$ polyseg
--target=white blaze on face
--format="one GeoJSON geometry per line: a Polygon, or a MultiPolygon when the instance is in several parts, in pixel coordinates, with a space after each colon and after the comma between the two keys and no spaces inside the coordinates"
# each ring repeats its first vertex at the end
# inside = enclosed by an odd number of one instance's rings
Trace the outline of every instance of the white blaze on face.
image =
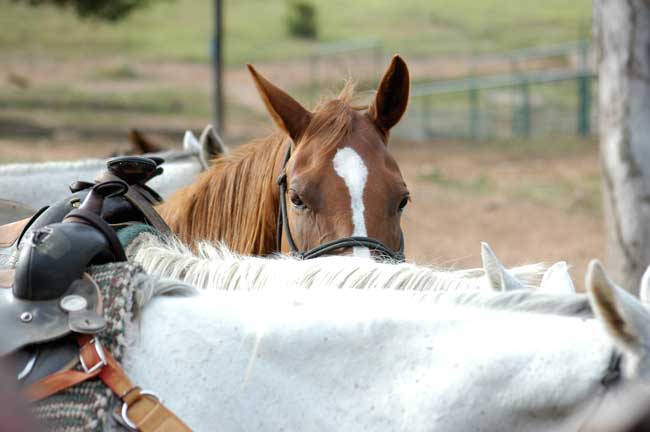
{"type": "MultiPolygon", "coordinates": [[[[367,236],[365,221],[365,208],[363,200],[363,194],[367,179],[368,173],[367,168],[362,159],[356,151],[348,147],[346,147],[338,150],[333,159],[333,164],[335,171],[344,181],[350,194],[351,200],[352,219],[353,231],[352,236],[367,236]]],[[[370,253],[367,247],[353,247],[353,255],[361,257],[370,257],[370,253]]]]}

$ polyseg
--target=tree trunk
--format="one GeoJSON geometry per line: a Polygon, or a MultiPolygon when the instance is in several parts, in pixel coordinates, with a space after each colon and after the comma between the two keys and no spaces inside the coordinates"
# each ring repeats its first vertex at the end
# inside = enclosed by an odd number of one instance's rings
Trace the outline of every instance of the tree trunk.
{"type": "Polygon", "coordinates": [[[613,280],[632,292],[637,292],[642,274],[650,262],[650,0],[594,0],[594,35],[598,51],[600,152],[603,182],[604,215],[607,234],[607,265],[613,280]]]}

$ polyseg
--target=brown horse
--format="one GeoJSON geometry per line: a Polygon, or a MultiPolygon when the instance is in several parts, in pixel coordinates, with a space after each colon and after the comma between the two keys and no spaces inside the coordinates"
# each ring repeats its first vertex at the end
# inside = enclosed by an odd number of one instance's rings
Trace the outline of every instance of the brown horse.
{"type": "MultiPolygon", "coordinates": [[[[262,100],[280,131],[264,139],[251,141],[218,160],[193,184],[180,190],[157,209],[175,234],[184,242],[191,245],[200,240],[219,241],[238,253],[260,255],[291,250],[291,235],[297,250],[305,250],[348,236],[354,239],[371,237],[396,251],[402,244],[400,221],[402,212],[410,199],[408,190],[396,162],[387,150],[389,131],[401,118],[406,109],[409,91],[409,75],[407,66],[400,56],[395,56],[381,81],[376,96],[366,109],[352,106],[353,86],[348,83],[337,98],[319,103],[313,111],[309,111],[293,98],[260,75],[252,66],[248,67],[262,100]],[[285,188],[279,186],[278,177],[286,182],[285,220],[285,237],[277,227],[282,224],[280,194],[285,188]]],[[[355,244],[353,248],[339,246],[338,252],[353,249],[354,255],[369,256],[367,244],[355,244]]]]}

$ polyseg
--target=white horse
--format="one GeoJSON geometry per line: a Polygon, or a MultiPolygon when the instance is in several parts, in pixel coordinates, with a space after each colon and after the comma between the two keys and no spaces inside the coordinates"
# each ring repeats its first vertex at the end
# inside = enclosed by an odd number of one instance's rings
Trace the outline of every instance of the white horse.
{"type": "Polygon", "coordinates": [[[410,263],[386,264],[367,259],[335,256],[308,260],[300,260],[286,256],[273,259],[235,255],[222,245],[215,245],[205,242],[197,244],[196,253],[175,239],[161,239],[150,234],[142,234],[126,250],[131,260],[141,265],[148,273],[180,280],[202,289],[243,290],[254,290],[263,288],[271,284],[306,288],[322,286],[341,288],[358,288],[379,287],[402,290],[447,290],[488,289],[503,291],[540,287],[544,291],[552,291],[558,280],[564,286],[563,291],[574,290],[565,266],[552,265],[553,273],[545,272],[546,266],[539,264],[517,267],[507,270],[486,243],[482,243],[483,269],[448,271],[410,263]],[[545,284],[541,283],[544,278],[549,281],[545,284]],[[565,274],[558,276],[563,269],[565,274]]]}
{"type": "MultiPolygon", "coordinates": [[[[270,284],[256,291],[204,291],[191,298],[156,297],[139,312],[139,324],[128,332],[124,366],[131,378],[144,388],[159,393],[166,405],[197,431],[226,430],[463,431],[576,431],[589,419],[594,407],[614,382],[646,377],[650,371],[650,315],[639,301],[609,281],[598,263],[591,263],[587,279],[589,301],[598,318],[581,318],[492,308],[481,301],[480,295],[507,296],[513,293],[476,292],[471,304],[439,303],[444,294],[433,296],[431,292],[376,289],[306,289],[270,284]]],[[[575,296],[556,296],[548,312],[575,296]]],[[[526,296],[537,296],[535,292],[523,291],[526,296]]],[[[641,288],[647,296],[648,285],[641,288]]]]}
{"type": "MultiPolygon", "coordinates": [[[[67,186],[76,181],[93,181],[95,177],[106,169],[106,159],[88,159],[86,160],[49,162],[41,163],[24,163],[0,165],[0,199],[35,210],[69,196],[70,192],[67,186]]],[[[165,159],[163,174],[152,179],[148,184],[165,198],[181,187],[191,183],[197,174],[203,170],[210,159],[218,156],[214,151],[225,152],[226,148],[209,125],[204,131],[200,143],[190,131],[186,132],[181,150],[168,151],[155,154],[165,159]],[[217,140],[215,145],[215,135],[217,140]]]]}

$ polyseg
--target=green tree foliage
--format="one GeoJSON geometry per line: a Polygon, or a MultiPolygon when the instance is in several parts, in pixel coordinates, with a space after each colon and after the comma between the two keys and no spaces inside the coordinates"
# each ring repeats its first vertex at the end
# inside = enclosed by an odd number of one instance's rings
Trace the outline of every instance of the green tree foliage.
{"type": "Polygon", "coordinates": [[[315,39],[317,35],[316,7],[308,0],[290,0],[288,4],[288,8],[287,23],[289,34],[298,38],[315,39]]]}
{"type": "Polygon", "coordinates": [[[148,4],[152,0],[13,0],[16,2],[20,2],[28,4],[32,6],[39,6],[47,4],[52,4],[64,8],[72,8],[80,18],[92,18],[115,22],[124,18],[134,10],[142,7],[148,4]]]}

